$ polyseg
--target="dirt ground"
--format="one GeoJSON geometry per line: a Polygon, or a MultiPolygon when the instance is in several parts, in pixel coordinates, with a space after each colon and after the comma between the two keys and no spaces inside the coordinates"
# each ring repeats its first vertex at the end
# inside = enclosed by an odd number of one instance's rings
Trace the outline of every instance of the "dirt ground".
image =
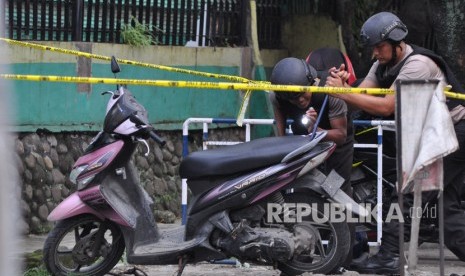
{"type": "MultiPolygon", "coordinates": [[[[204,263],[194,265],[190,265],[186,267],[182,275],[199,276],[211,276],[215,275],[230,276],[277,276],[281,273],[271,267],[252,266],[248,267],[238,267],[230,265],[219,265],[204,263]]],[[[139,266],[137,267],[150,276],[172,276],[177,274],[177,266],[168,265],[166,266],[139,266]]],[[[422,276],[433,276],[440,275],[438,265],[425,263],[420,265],[416,271],[409,275],[422,276]]],[[[451,275],[453,272],[460,276],[465,275],[465,265],[452,264],[448,263],[445,268],[445,275],[451,275]]],[[[121,266],[116,268],[111,272],[116,273],[121,273],[134,266],[121,266]]],[[[347,276],[356,276],[361,275],[365,276],[371,274],[360,274],[354,271],[348,271],[341,274],[347,276]]],[[[306,273],[302,275],[305,276],[312,275],[317,276],[321,276],[324,274],[318,274],[306,273]]],[[[128,274],[119,274],[123,276],[128,274]]]]}
{"type": "MultiPolygon", "coordinates": [[[[204,263],[193,265],[187,265],[182,275],[193,276],[211,276],[215,275],[228,276],[275,276],[280,275],[279,271],[269,267],[246,264],[227,265],[204,263]]],[[[417,254],[419,259],[417,268],[414,273],[410,274],[412,276],[435,276],[440,275],[439,256],[438,244],[431,244],[425,243],[419,246],[417,254]]],[[[454,273],[459,276],[465,275],[465,263],[458,260],[449,250],[445,249],[445,271],[444,275],[449,276],[454,273]]],[[[33,252],[38,249],[42,249],[45,236],[36,236],[32,235],[25,239],[19,242],[18,246],[13,247],[19,251],[15,254],[23,254],[26,252],[33,252]]],[[[162,266],[136,266],[142,271],[149,276],[171,276],[177,274],[177,266],[173,265],[166,265],[162,266]]],[[[118,275],[123,276],[130,275],[134,275],[133,273],[127,274],[123,273],[135,267],[121,262],[112,270],[110,275],[118,275]]],[[[360,274],[353,271],[349,271],[342,274],[346,276],[369,275],[367,274],[360,274]]],[[[321,274],[316,274],[306,273],[304,276],[312,275],[321,276],[321,274]]],[[[372,248],[372,253],[376,253],[376,248],[372,248]]],[[[142,272],[136,276],[144,276],[142,272]]],[[[408,248],[408,243],[405,247],[408,248]]]]}
{"type": "MultiPolygon", "coordinates": [[[[193,276],[211,276],[215,275],[228,276],[277,276],[281,273],[271,267],[260,266],[245,264],[227,265],[219,264],[202,263],[194,265],[187,265],[182,275],[193,276]]],[[[417,252],[419,260],[416,270],[412,273],[407,273],[404,275],[415,276],[435,276],[440,275],[439,252],[437,244],[422,244],[417,252]]],[[[445,249],[445,258],[444,275],[448,276],[455,273],[460,276],[465,275],[465,263],[458,260],[451,252],[445,249]]],[[[172,276],[177,274],[177,266],[173,265],[167,265],[163,266],[136,266],[150,276],[172,276]]],[[[135,268],[130,265],[119,264],[112,272],[116,274],[122,273],[128,269],[135,268]]],[[[341,275],[350,276],[356,276],[361,275],[365,276],[371,274],[360,274],[354,271],[346,271],[341,275]]],[[[307,276],[312,275],[317,276],[321,276],[324,274],[318,274],[306,273],[302,276],[307,276]]],[[[119,274],[123,276],[128,274],[119,274]]]]}

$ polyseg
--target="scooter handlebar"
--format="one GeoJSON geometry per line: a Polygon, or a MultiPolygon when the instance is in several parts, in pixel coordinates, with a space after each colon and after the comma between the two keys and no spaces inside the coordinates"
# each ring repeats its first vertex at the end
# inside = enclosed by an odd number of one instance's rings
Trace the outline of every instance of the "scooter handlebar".
{"type": "Polygon", "coordinates": [[[158,135],[157,135],[153,130],[149,132],[150,137],[162,147],[166,144],[166,141],[158,135]]]}
{"type": "MultiPolygon", "coordinates": [[[[166,141],[158,135],[155,132],[152,127],[146,130],[152,129],[152,130],[149,131],[149,136],[162,147],[166,144],[166,141]]],[[[131,117],[131,121],[132,121],[139,125],[148,125],[142,121],[138,116],[134,115],[132,116],[131,117]]]]}

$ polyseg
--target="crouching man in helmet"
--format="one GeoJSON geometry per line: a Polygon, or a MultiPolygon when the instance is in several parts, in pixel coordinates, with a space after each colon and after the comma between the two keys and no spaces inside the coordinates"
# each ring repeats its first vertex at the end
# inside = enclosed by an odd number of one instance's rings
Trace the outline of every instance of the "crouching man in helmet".
{"type": "MultiPolygon", "coordinates": [[[[286,123],[287,118],[293,120],[291,127],[293,135],[307,135],[312,131],[318,115],[322,111],[322,115],[317,129],[327,131],[326,140],[334,141],[337,145],[335,152],[331,155],[327,169],[334,169],[347,181],[344,185],[349,183],[353,150],[353,134],[348,132],[347,106],[343,101],[336,98],[328,97],[326,106],[322,108],[325,101],[326,95],[321,93],[315,93],[307,92],[303,93],[293,92],[277,92],[270,93],[270,99],[273,105],[278,135],[285,135],[286,123]],[[301,124],[303,115],[307,115],[312,123],[308,125],[301,124]]],[[[272,84],[295,85],[307,86],[312,85],[317,85],[320,80],[317,76],[317,71],[310,65],[305,60],[289,57],[278,62],[273,69],[270,80],[272,84]]]]}
{"type": "MultiPolygon", "coordinates": [[[[352,188],[350,184],[350,179],[353,157],[353,146],[354,140],[352,122],[348,117],[347,105],[340,99],[329,97],[325,94],[308,92],[304,93],[276,91],[270,94],[270,100],[273,106],[277,129],[277,134],[281,136],[286,134],[286,119],[293,119],[291,127],[293,135],[306,135],[312,133],[318,114],[322,113],[318,126],[318,130],[327,130],[326,140],[334,141],[337,146],[334,152],[321,168],[323,173],[327,174],[333,169],[346,180],[341,188],[347,195],[352,196],[352,188]],[[312,123],[304,126],[301,119],[306,114],[312,123]]],[[[309,86],[314,85],[324,85],[329,68],[344,62],[344,57],[338,49],[326,49],[317,50],[310,54],[306,61],[301,59],[291,57],[283,59],[277,63],[273,69],[270,80],[272,84],[309,86]],[[334,55],[335,59],[326,59],[320,55],[324,53],[334,55]],[[318,67],[318,71],[308,63],[312,62],[318,67]],[[336,60],[336,62],[327,64],[329,60],[336,60]]],[[[350,263],[352,256],[352,250],[347,258],[340,261],[341,271],[350,263]]],[[[351,233],[351,248],[354,241],[355,233],[353,225],[349,225],[351,233]]]]}

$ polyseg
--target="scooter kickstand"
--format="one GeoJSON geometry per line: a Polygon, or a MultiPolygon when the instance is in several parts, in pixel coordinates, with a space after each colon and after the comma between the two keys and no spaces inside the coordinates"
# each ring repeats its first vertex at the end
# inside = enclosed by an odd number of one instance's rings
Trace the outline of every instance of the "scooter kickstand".
{"type": "Polygon", "coordinates": [[[186,255],[182,256],[179,257],[178,267],[178,271],[177,276],[181,276],[186,265],[188,261],[188,256],[186,255]]]}

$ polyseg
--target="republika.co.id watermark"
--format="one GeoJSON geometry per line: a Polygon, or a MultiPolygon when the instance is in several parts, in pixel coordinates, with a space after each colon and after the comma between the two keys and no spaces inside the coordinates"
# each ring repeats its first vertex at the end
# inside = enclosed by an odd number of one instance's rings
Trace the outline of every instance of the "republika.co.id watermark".
{"type": "MultiPolygon", "coordinates": [[[[349,204],[346,205],[338,203],[328,203],[320,204],[314,203],[310,204],[306,203],[287,203],[283,204],[273,203],[267,203],[267,223],[297,223],[308,219],[303,218],[308,218],[317,223],[324,223],[328,222],[336,223],[345,221],[349,223],[369,223],[376,222],[380,220],[387,223],[396,220],[400,222],[404,222],[404,217],[402,214],[401,209],[398,203],[389,204],[389,209],[385,206],[368,204],[360,204],[360,206],[353,206],[349,204]],[[354,208],[365,208],[367,216],[359,216],[353,213],[354,208]],[[386,215],[382,217],[381,213],[384,208],[386,215]]],[[[426,205],[425,207],[410,207],[407,211],[410,218],[418,217],[421,218],[437,218],[437,212],[436,205],[430,206],[426,205]]]]}

